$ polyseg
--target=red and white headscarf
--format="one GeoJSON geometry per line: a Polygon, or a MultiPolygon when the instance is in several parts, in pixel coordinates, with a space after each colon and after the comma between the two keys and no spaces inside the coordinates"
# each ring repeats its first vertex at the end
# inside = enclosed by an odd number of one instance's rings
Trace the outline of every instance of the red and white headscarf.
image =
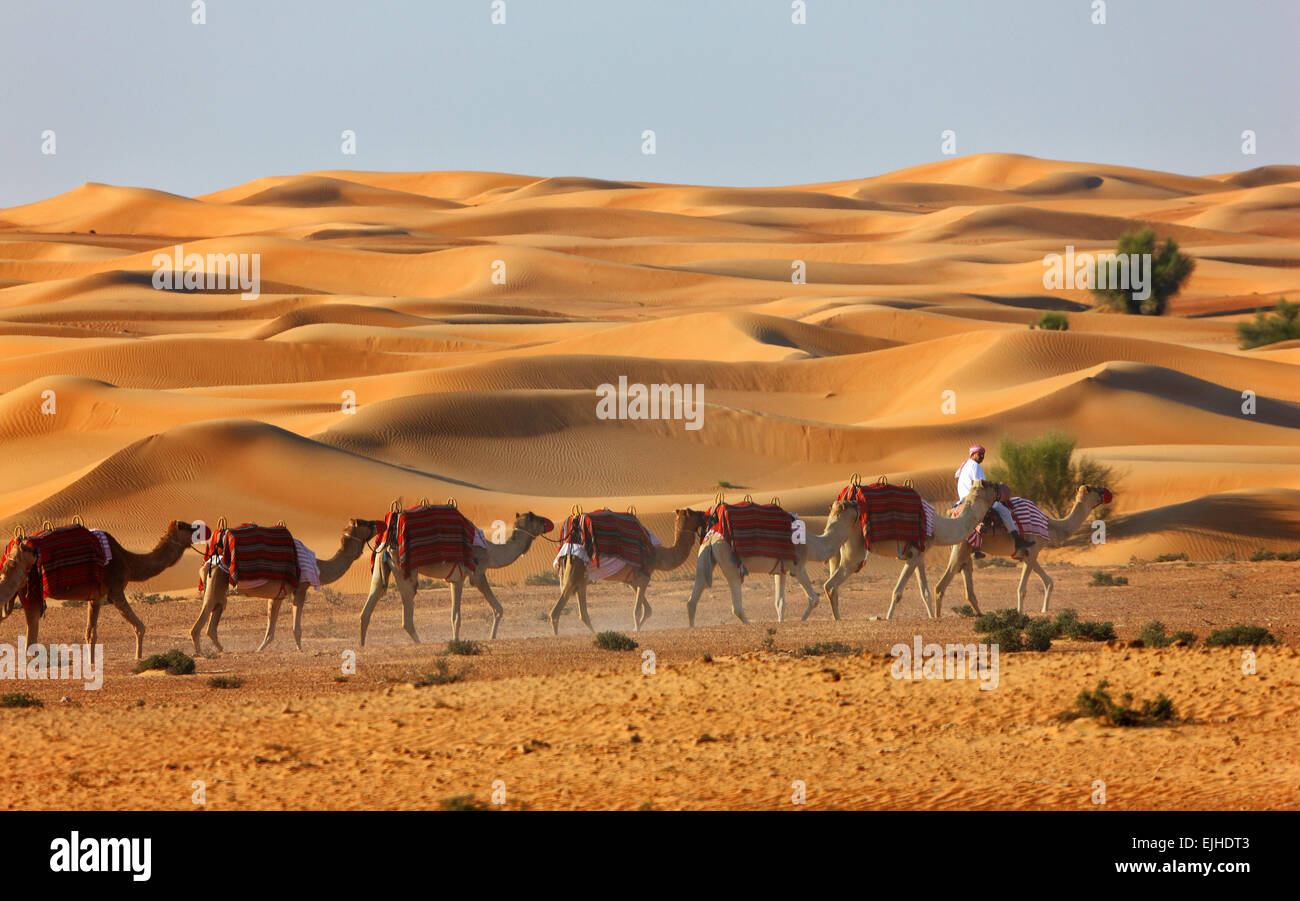
{"type": "Polygon", "coordinates": [[[987,452],[983,445],[976,444],[971,446],[968,451],[968,458],[959,467],[953,476],[959,478],[962,470],[970,459],[977,453],[982,452],[987,452]]]}

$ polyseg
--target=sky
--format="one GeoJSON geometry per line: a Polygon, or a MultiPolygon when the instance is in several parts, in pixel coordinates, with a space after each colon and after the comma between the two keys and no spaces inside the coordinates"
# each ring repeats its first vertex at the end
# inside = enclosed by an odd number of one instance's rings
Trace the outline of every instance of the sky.
{"type": "Polygon", "coordinates": [[[806,24],[795,25],[791,0],[504,0],[506,24],[493,24],[494,0],[206,0],[206,24],[193,24],[192,0],[4,0],[0,5],[0,208],[32,202],[92,181],[152,188],[193,196],[265,176],[331,169],[394,171],[464,169],[631,180],[757,186],[859,178],[943,158],[942,133],[954,131],[956,155],[994,151],[1203,175],[1300,161],[1300,3],[1290,0],[1106,0],[1104,24],[1093,24],[1094,0],[806,0],[806,24]],[[1242,154],[1242,131],[1255,131],[1256,154],[1242,154]],[[355,132],[355,155],[342,153],[344,130],[355,132]],[[642,153],[645,130],[655,133],[655,154],[642,153]]]}

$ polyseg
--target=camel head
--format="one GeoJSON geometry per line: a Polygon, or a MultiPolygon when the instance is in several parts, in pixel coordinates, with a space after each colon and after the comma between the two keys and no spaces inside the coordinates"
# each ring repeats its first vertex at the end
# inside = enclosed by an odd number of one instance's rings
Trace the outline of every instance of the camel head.
{"type": "Polygon", "coordinates": [[[858,504],[853,501],[845,501],[837,500],[831,504],[827,519],[826,532],[829,532],[832,526],[838,523],[852,525],[856,524],[859,514],[858,504]]]}
{"type": "Polygon", "coordinates": [[[344,540],[352,539],[365,545],[377,534],[380,523],[374,520],[358,518],[352,518],[343,532],[344,540]]]}
{"type": "Polygon", "coordinates": [[[1112,492],[1105,486],[1099,486],[1081,485],[1076,494],[1076,503],[1084,505],[1089,510],[1111,503],[1113,496],[1112,492]]]}
{"type": "Polygon", "coordinates": [[[679,534],[686,532],[693,533],[697,539],[703,540],[708,518],[704,512],[688,508],[675,509],[675,532],[679,534]]]}
{"type": "Polygon", "coordinates": [[[199,526],[193,523],[177,520],[170,523],[167,530],[167,539],[172,542],[180,544],[193,544],[195,533],[199,530],[199,526]]]}
{"type": "Polygon", "coordinates": [[[524,532],[532,538],[548,533],[554,528],[554,522],[530,511],[521,514],[516,512],[514,523],[515,530],[524,532]]]}
{"type": "Polygon", "coordinates": [[[20,542],[12,555],[0,570],[0,620],[12,612],[17,597],[26,585],[29,571],[36,562],[37,555],[20,542]]]}
{"type": "Polygon", "coordinates": [[[1001,498],[1002,491],[1002,484],[987,480],[975,480],[967,497],[963,499],[963,503],[986,502],[986,509],[1001,498]]]}

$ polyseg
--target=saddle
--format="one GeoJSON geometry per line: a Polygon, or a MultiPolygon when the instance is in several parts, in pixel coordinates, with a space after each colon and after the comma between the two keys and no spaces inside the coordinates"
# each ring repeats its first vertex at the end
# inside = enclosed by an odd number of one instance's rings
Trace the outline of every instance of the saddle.
{"type": "Polygon", "coordinates": [[[477,528],[452,504],[442,505],[424,505],[410,509],[390,512],[381,525],[376,536],[376,547],[383,547],[388,543],[390,535],[395,537],[396,564],[408,578],[415,569],[453,562],[468,571],[477,569],[472,549],[477,528]]]}

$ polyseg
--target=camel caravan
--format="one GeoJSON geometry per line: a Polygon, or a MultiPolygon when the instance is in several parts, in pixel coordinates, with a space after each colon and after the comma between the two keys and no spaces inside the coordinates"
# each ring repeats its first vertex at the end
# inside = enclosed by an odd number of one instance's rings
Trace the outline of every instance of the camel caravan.
{"type": "Polygon", "coordinates": [[[294,647],[302,649],[303,612],[308,592],[338,582],[369,550],[370,587],[360,615],[360,643],[364,646],[374,610],[393,582],[402,602],[402,627],[415,643],[414,600],[423,578],[451,586],[453,640],[460,638],[462,594],[466,581],[482,594],[491,611],[490,638],[497,638],[504,611],[488,580],[488,571],[515,564],[539,538],[558,545],[553,564],[560,594],[546,618],[556,636],[566,604],[576,597],[580,622],[594,633],[587,609],[587,586],[593,582],[620,582],[633,591],[632,626],[639,632],[652,614],[648,593],[654,576],[680,569],[695,552],[695,575],[685,609],[693,628],[699,603],[719,570],[729,589],[732,612],[741,623],[750,623],[742,603],[743,579],[755,573],[774,577],[776,619],[785,621],[785,580],[792,575],[808,599],[801,620],[808,620],[821,598],[806,569],[810,562],[825,562],[829,573],[823,585],[833,620],[840,620],[839,591],[872,552],[892,551],[902,566],[885,615],[891,620],[913,573],[927,617],[940,617],[944,593],[958,573],[963,575],[968,603],[979,613],[973,585],[973,561],[987,553],[1021,562],[1016,608],[1022,612],[1029,576],[1036,573],[1044,587],[1043,612],[1048,610],[1053,584],[1038,559],[1043,549],[1064,544],[1097,508],[1113,501],[1112,491],[1102,486],[1081,485],[1069,514],[1059,521],[1046,516],[1037,504],[982,476],[983,448],[977,445],[957,475],[961,500],[938,510],[909,484],[891,485],[884,477],[865,485],[855,473],[828,509],[823,530],[817,534],[778,501],[728,503],[720,494],[706,510],[676,509],[671,540],[666,544],[644,527],[633,510],[584,512],[575,505],[555,539],[553,521],[533,512],[517,513],[505,542],[493,542],[450,500],[437,506],[424,499],[409,509],[396,499],[383,520],[349,519],[334,555],[321,559],[283,524],[228,526],[224,519],[200,547],[207,530],[185,521],[172,522],[151,552],[128,552],[109,533],[89,529],[80,522],[13,536],[0,560],[0,620],[23,606],[28,644],[34,644],[49,600],[88,602],[86,642],[95,646],[100,606],[111,601],[136,632],[136,659],[142,657],[145,626],[127,601],[125,585],[155,578],[178,562],[188,547],[202,557],[199,572],[200,610],[189,635],[198,654],[204,629],[216,652],[224,651],[217,630],[231,594],[267,600],[267,621],[259,652],[272,643],[282,602],[292,604],[294,647]],[[926,579],[925,556],[935,546],[951,548],[945,571],[931,593],[926,579]]]}

